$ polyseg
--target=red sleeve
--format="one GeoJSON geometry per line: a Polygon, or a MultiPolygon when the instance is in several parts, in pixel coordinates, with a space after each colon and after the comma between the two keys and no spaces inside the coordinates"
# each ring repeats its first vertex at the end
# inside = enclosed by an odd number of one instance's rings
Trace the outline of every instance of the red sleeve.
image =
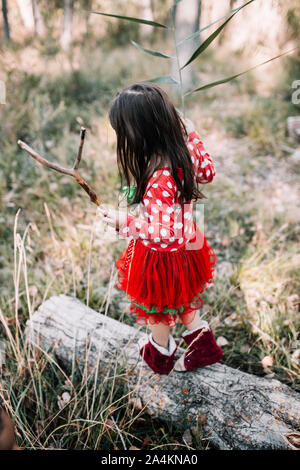
{"type": "Polygon", "coordinates": [[[203,143],[200,139],[199,135],[194,131],[188,134],[187,146],[189,150],[194,167],[196,179],[197,182],[204,184],[208,183],[212,181],[215,174],[215,169],[211,157],[204,147],[203,143]]]}
{"type": "Polygon", "coordinates": [[[176,184],[168,171],[168,175],[160,179],[159,183],[150,185],[150,189],[146,190],[144,197],[140,205],[140,211],[139,218],[136,218],[131,215],[127,215],[125,223],[120,227],[119,232],[120,236],[124,238],[130,237],[143,239],[156,243],[162,242],[167,244],[174,242],[174,218],[174,209],[175,197],[177,189],[176,184]]]}

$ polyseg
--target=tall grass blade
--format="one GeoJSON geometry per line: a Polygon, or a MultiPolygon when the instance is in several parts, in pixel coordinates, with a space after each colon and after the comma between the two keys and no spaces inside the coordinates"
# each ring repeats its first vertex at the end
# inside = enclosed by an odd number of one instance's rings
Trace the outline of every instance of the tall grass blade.
{"type": "Polygon", "coordinates": [[[263,62],[252,67],[242,72],[229,77],[224,78],[210,83],[190,91],[186,93],[185,93],[184,97],[195,92],[203,90],[214,87],[218,85],[226,83],[247,73],[261,66],[279,58],[289,53],[294,51],[299,48],[299,46],[297,47],[292,49],[276,56],[263,62]]]}
{"type": "Polygon", "coordinates": [[[148,49],[147,49],[135,42],[136,41],[131,40],[131,43],[137,48],[148,54],[159,57],[168,59],[173,58],[175,57],[162,53],[148,49]]]}
{"type": "Polygon", "coordinates": [[[168,28],[169,27],[165,25],[160,23],[148,20],[132,17],[125,16],[113,14],[109,14],[101,12],[87,10],[88,13],[96,14],[105,16],[118,18],[122,19],[139,23],[146,24],[156,27],[168,28]]]}
{"type": "Polygon", "coordinates": [[[164,84],[179,84],[179,82],[172,77],[168,75],[164,76],[161,76],[153,78],[154,79],[143,80],[143,82],[152,82],[164,84]]]}
{"type": "Polygon", "coordinates": [[[254,1],[255,0],[249,0],[248,2],[243,5],[234,13],[218,28],[196,49],[188,61],[180,68],[181,70],[196,59],[200,54],[204,52],[207,48],[222,31],[230,20],[237,14],[237,12],[246,6],[254,1]]]}
{"type": "Polygon", "coordinates": [[[200,34],[206,30],[220,21],[227,17],[233,13],[237,12],[242,8],[248,4],[250,2],[247,2],[247,3],[239,7],[235,8],[231,10],[223,16],[219,18],[213,22],[188,36],[182,40],[177,43],[177,46],[179,46],[185,42],[189,40],[197,38],[200,34]]]}

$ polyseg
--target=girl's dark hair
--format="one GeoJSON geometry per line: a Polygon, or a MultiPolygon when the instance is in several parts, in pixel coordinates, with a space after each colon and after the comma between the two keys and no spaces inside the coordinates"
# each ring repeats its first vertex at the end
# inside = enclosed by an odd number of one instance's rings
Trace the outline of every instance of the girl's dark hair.
{"type": "Polygon", "coordinates": [[[117,135],[117,161],[121,179],[121,183],[124,176],[129,189],[133,182],[136,187],[135,195],[131,204],[139,203],[143,198],[147,183],[155,170],[161,167],[162,161],[167,161],[170,168],[173,177],[181,194],[182,202],[200,199],[205,197],[198,188],[193,178],[194,172],[190,154],[186,146],[185,139],[187,135],[186,129],[167,93],[156,84],[148,82],[142,82],[133,84],[123,89],[111,102],[109,112],[109,120],[117,135]],[[182,185],[177,172],[181,166],[183,172],[184,184],[182,185]]]}

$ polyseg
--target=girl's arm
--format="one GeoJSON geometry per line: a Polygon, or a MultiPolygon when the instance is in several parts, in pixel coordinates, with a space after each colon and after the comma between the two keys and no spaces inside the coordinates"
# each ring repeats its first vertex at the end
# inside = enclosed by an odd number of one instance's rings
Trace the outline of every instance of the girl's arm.
{"type": "Polygon", "coordinates": [[[212,181],[215,174],[215,170],[213,162],[211,157],[204,147],[203,143],[195,130],[192,130],[188,135],[187,147],[188,147],[194,167],[196,179],[198,183],[204,184],[208,183],[212,181]]]}
{"type": "Polygon", "coordinates": [[[139,238],[146,241],[150,241],[156,243],[161,243],[163,248],[170,243],[174,242],[176,234],[176,229],[182,228],[182,223],[176,221],[176,208],[174,203],[177,189],[171,177],[164,177],[161,182],[151,185],[150,189],[146,192],[140,207],[144,217],[136,218],[128,214],[124,223],[120,226],[119,233],[121,237],[126,238],[131,236],[136,239],[139,238]]]}

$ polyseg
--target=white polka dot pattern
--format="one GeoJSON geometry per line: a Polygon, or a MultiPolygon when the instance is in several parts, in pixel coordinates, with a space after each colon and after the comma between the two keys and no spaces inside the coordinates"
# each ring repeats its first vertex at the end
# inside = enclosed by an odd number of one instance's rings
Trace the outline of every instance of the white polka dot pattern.
{"type": "Polygon", "coordinates": [[[198,183],[206,184],[212,181],[215,175],[215,171],[213,163],[211,157],[205,149],[202,142],[197,133],[194,131],[189,134],[188,138],[188,142],[187,146],[190,152],[191,158],[194,168],[195,176],[198,183]]]}
{"type": "MultiPolygon", "coordinates": [[[[195,236],[195,225],[193,221],[193,206],[191,202],[183,204],[181,198],[181,194],[171,173],[168,168],[160,168],[154,172],[147,184],[144,197],[139,207],[139,217],[137,218],[129,214],[125,222],[119,231],[120,236],[124,238],[132,237],[138,239],[142,239],[144,246],[155,251],[170,251],[175,252],[184,249],[185,244],[195,236]]],[[[191,161],[194,168],[194,177],[200,183],[204,184],[212,181],[215,174],[213,163],[210,156],[206,151],[197,133],[193,132],[189,134],[187,146],[191,156],[191,161]]],[[[180,180],[184,183],[182,170],[179,168],[178,173],[180,180]]]]}

